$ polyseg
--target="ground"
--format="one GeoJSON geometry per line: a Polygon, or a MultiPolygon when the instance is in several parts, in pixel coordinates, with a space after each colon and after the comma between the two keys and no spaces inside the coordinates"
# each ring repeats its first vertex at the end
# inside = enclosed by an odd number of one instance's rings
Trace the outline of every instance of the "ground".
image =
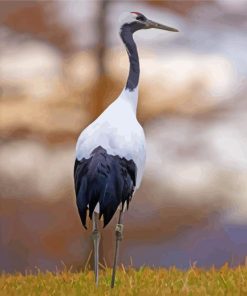
{"type": "Polygon", "coordinates": [[[188,270],[184,271],[174,268],[166,269],[162,268],[158,269],[154,268],[143,267],[137,270],[132,268],[126,268],[122,266],[118,269],[115,289],[110,289],[111,269],[102,270],[100,274],[100,283],[98,288],[95,287],[94,280],[94,275],[92,271],[86,271],[77,273],[73,273],[68,270],[57,273],[52,273],[48,272],[44,273],[38,272],[36,275],[30,274],[23,275],[19,274],[12,275],[2,274],[0,277],[0,296],[15,295],[21,296],[34,295],[69,295],[71,296],[76,295],[80,296],[89,295],[121,295],[125,296],[132,295],[201,295],[247,295],[247,267],[241,267],[231,268],[226,265],[219,269],[212,268],[209,270],[205,270],[193,267],[188,270]]]}

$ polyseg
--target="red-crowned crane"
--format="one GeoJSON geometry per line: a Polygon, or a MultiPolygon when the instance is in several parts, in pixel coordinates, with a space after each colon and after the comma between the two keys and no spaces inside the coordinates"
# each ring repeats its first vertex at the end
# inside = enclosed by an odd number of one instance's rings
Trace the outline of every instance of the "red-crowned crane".
{"type": "Polygon", "coordinates": [[[115,231],[116,239],[116,243],[114,261],[112,276],[111,287],[114,287],[116,269],[119,247],[119,243],[122,239],[123,231],[123,212],[128,207],[135,190],[139,188],[143,174],[146,153],[144,132],[136,117],[136,112],[138,100],[138,86],[140,70],[137,48],[133,38],[133,33],[139,30],[153,28],[176,32],[176,29],[151,21],[142,14],[138,12],[132,12],[125,15],[120,28],[120,36],[126,48],[129,58],[130,67],[126,85],[120,95],[96,120],[83,130],[78,139],[76,147],[76,157],[74,169],[74,176],[76,197],[77,205],[82,224],[86,229],[87,212],[93,223],[93,228],[92,235],[94,246],[94,268],[96,285],[98,285],[98,270],[100,234],[98,228],[98,221],[102,216],[104,228],[110,221],[118,208],[119,210],[119,216],[115,231]]]}

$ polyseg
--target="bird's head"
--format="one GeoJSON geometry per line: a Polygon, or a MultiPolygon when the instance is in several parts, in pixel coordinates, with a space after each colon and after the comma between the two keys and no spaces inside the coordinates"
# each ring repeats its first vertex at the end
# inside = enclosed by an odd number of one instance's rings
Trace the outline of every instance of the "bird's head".
{"type": "Polygon", "coordinates": [[[121,16],[120,21],[121,28],[126,27],[130,27],[130,28],[132,32],[133,33],[139,30],[144,29],[149,29],[153,28],[158,29],[175,32],[178,32],[178,30],[174,28],[155,22],[149,19],[139,12],[129,12],[131,13],[126,13],[121,16]]]}

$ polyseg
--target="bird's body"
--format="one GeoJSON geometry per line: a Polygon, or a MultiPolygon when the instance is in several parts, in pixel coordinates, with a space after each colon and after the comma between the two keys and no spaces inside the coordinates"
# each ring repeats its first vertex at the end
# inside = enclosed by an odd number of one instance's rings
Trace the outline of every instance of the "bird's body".
{"type": "MultiPolygon", "coordinates": [[[[92,216],[92,211],[102,213],[105,226],[109,222],[118,207],[122,202],[128,204],[134,190],[140,186],[144,168],[146,155],[144,130],[136,119],[137,91],[131,92],[125,89],[118,98],[91,124],[81,133],[77,142],[76,149],[76,160],[75,172],[80,175],[79,181],[85,180],[89,183],[89,177],[93,180],[100,178],[100,183],[98,187],[92,184],[85,184],[84,187],[88,187],[83,191],[98,191],[95,193],[87,193],[89,198],[84,197],[84,200],[80,199],[80,195],[78,194],[79,198],[78,209],[84,225],[86,227],[86,212],[89,207],[90,216],[92,216]],[[83,174],[79,172],[81,168],[87,164],[90,158],[96,161],[97,169],[93,166],[87,167],[87,174],[83,174]],[[116,183],[121,183],[123,188],[119,188],[118,184],[112,183],[112,173],[116,183]],[[127,183],[128,174],[132,182],[127,183]],[[121,195],[119,196],[112,194],[117,191],[121,195]],[[109,188],[114,189],[113,191],[109,192],[109,188]],[[127,198],[124,189],[129,195],[127,198]]],[[[81,185],[79,191],[83,186],[81,185]]]]}
{"type": "Polygon", "coordinates": [[[78,139],[76,147],[76,158],[79,160],[83,158],[89,158],[92,151],[98,146],[105,148],[108,154],[125,158],[128,160],[132,160],[136,163],[137,169],[137,188],[139,187],[143,173],[146,153],[144,132],[136,117],[137,91],[134,93],[124,90],[121,94],[99,117],[82,132],[78,139]]]}
{"type": "Polygon", "coordinates": [[[77,205],[82,224],[87,229],[87,212],[93,221],[93,230],[92,235],[94,243],[94,267],[96,284],[98,284],[98,259],[100,234],[99,234],[97,218],[103,216],[104,226],[108,224],[119,207],[120,211],[118,222],[116,226],[116,245],[111,287],[114,286],[119,243],[122,239],[123,226],[122,221],[122,215],[125,208],[127,208],[135,190],[139,188],[143,175],[146,155],[145,140],[144,132],[136,117],[136,112],[138,100],[138,88],[140,69],[137,48],[133,38],[133,33],[142,29],[156,28],[176,32],[177,30],[154,22],[148,19],[143,15],[137,12],[133,12],[127,14],[122,22],[120,29],[120,36],[128,54],[130,66],[129,73],[126,85],[119,97],[92,123],[82,132],[78,139],[76,147],[76,159],[74,169],[74,176],[77,205]]]}

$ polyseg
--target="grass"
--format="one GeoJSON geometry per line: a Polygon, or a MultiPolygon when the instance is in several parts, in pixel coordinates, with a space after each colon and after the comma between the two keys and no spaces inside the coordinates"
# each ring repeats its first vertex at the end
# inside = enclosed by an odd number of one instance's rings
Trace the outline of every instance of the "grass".
{"type": "Polygon", "coordinates": [[[143,267],[137,270],[132,268],[126,269],[120,267],[117,273],[116,284],[115,289],[110,289],[111,272],[110,268],[100,273],[100,283],[97,289],[94,284],[94,275],[92,271],[87,271],[79,273],[73,273],[69,271],[64,271],[60,273],[53,273],[49,272],[43,273],[40,272],[35,275],[28,275],[16,274],[12,275],[4,274],[0,276],[0,296],[11,295],[25,296],[34,295],[50,296],[55,295],[73,296],[76,295],[80,296],[99,295],[120,295],[124,296],[133,295],[160,295],[227,295],[231,296],[240,295],[247,295],[247,267],[243,267],[231,268],[226,265],[219,269],[212,268],[205,270],[193,267],[186,271],[184,271],[174,268],[166,269],[162,268],[158,269],[143,267]]]}

